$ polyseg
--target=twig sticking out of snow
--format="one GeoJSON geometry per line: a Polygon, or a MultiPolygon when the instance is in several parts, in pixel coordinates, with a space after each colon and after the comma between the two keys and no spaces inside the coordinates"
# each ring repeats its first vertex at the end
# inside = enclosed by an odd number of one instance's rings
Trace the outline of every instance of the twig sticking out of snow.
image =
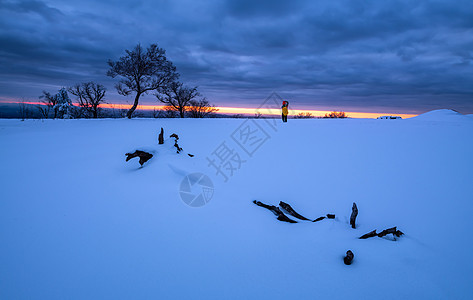
{"type": "Polygon", "coordinates": [[[350,265],[351,264],[354,257],[353,251],[349,250],[346,252],[346,256],[344,258],[344,262],[346,265],[350,265]]]}
{"type": "Polygon", "coordinates": [[[352,208],[352,213],[350,217],[350,225],[353,227],[351,228],[356,228],[355,224],[356,218],[358,214],[358,210],[355,202],[354,201],[352,208]]]}
{"type": "Polygon", "coordinates": [[[176,140],[176,143],[179,138],[177,134],[174,133],[170,135],[170,138],[175,138],[175,142],[176,140]]]}
{"type": "MultiPolygon", "coordinates": [[[[174,133],[169,137],[173,138],[174,136],[175,140],[174,146],[176,147],[177,153],[180,153],[183,149],[179,146],[177,141],[178,141],[179,138],[177,134],[174,133]]],[[[194,157],[194,155],[188,153],[189,158],[190,157],[194,157]]]]}
{"type": "Polygon", "coordinates": [[[178,142],[177,142],[179,138],[177,134],[174,133],[169,137],[172,138],[174,137],[175,139],[174,147],[175,146],[177,150],[177,153],[179,153],[183,150],[180,146],[179,148],[178,142]]]}
{"type": "Polygon", "coordinates": [[[271,211],[276,215],[278,220],[291,223],[297,223],[297,221],[291,219],[286,216],[278,207],[271,205],[267,205],[259,201],[255,200],[254,199],[253,203],[259,206],[267,209],[271,211]]]}
{"type": "MultiPolygon", "coordinates": [[[[176,134],[174,133],[170,135],[170,138],[174,138],[175,140],[174,147],[176,147],[177,153],[179,153],[184,150],[178,145],[179,136],[176,134]]],[[[190,157],[194,157],[194,155],[189,153],[186,154],[190,157]]]]}
{"type": "Polygon", "coordinates": [[[139,162],[141,166],[146,162],[153,157],[153,155],[149,153],[139,150],[137,150],[133,153],[126,153],[125,155],[127,156],[126,161],[128,161],[133,158],[135,157],[139,157],[140,158],[139,162]]]}

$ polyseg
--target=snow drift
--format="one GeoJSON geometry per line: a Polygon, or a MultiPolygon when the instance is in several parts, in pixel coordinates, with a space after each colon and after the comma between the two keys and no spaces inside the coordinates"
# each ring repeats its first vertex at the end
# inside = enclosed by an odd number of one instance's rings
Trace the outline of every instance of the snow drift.
{"type": "Polygon", "coordinates": [[[468,115],[464,115],[454,110],[448,109],[440,109],[438,110],[434,110],[420,115],[409,119],[412,120],[434,121],[460,121],[467,120],[468,115]]]}
{"type": "Polygon", "coordinates": [[[473,298],[472,230],[473,226],[473,122],[443,110],[412,119],[387,122],[376,120],[291,120],[287,123],[269,123],[265,120],[217,119],[95,120],[0,121],[1,158],[0,239],[0,299],[7,299],[198,299],[462,299],[473,298]],[[205,173],[213,183],[213,198],[201,208],[189,207],[180,198],[179,189],[186,174],[205,173]],[[253,199],[275,206],[281,201],[288,203],[299,213],[311,219],[330,213],[337,217],[313,223],[304,220],[293,224],[278,221],[270,212],[253,204],[253,199]],[[232,151],[234,173],[225,168],[227,181],[209,161],[216,163],[224,145],[232,151]],[[376,229],[380,230],[396,226],[406,234],[395,240],[383,238],[357,239],[362,235],[376,229]],[[162,126],[167,137],[177,132],[180,146],[195,157],[175,153],[171,139],[161,146],[156,145],[157,134],[162,126]],[[134,159],[126,163],[124,153],[144,148],[153,150],[154,157],[142,167],[134,159]],[[239,145],[247,124],[261,130],[259,137],[247,141],[253,148],[244,150],[239,145]],[[358,205],[357,229],[350,228],[349,219],[353,201],[358,205]],[[349,267],[342,262],[348,249],[354,252],[354,261],[349,267]]]}

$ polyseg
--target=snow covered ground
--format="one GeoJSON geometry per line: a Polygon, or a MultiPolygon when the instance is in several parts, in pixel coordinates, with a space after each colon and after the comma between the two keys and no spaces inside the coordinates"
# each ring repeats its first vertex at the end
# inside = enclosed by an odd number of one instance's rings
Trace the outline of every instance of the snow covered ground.
{"type": "MultiPolygon", "coordinates": [[[[50,120],[0,120],[0,166],[0,299],[473,299],[473,117],[442,110],[405,120],[331,119],[290,120],[285,124],[266,120],[220,119],[50,120]],[[197,208],[187,205],[180,197],[181,183],[187,175],[195,172],[208,175],[215,189],[205,189],[205,196],[212,197],[206,205],[197,208]],[[274,206],[284,200],[305,217],[313,219],[333,212],[337,219],[293,224],[278,221],[271,212],[252,203],[255,199],[274,206]],[[385,238],[357,239],[374,228],[379,231],[395,226],[406,234],[395,241],[385,238]],[[140,169],[136,158],[126,162],[124,154],[137,149],[152,151],[155,156],[140,169]],[[348,223],[353,201],[358,205],[357,229],[352,229],[348,223]],[[179,144],[186,153],[174,154],[173,139],[168,138],[171,133],[179,134],[179,144]],[[355,256],[352,266],[343,265],[343,257],[350,248],[355,256]],[[166,144],[156,145],[158,129],[165,129],[166,144]]],[[[192,190],[196,196],[203,191],[197,183],[192,190]]]]}

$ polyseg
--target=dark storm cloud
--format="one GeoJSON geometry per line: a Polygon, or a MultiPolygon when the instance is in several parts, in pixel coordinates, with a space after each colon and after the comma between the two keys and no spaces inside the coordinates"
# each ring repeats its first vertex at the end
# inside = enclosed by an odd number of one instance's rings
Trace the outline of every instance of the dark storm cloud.
{"type": "Polygon", "coordinates": [[[59,10],[49,6],[41,1],[32,1],[10,2],[0,2],[0,9],[7,10],[14,12],[23,13],[33,13],[37,14],[42,17],[49,20],[52,20],[63,14],[59,10]]]}
{"type": "MultiPolygon", "coordinates": [[[[333,109],[375,111],[396,109],[401,112],[420,112],[437,108],[447,107],[473,114],[473,3],[469,1],[377,1],[373,0],[329,1],[250,1],[246,0],[210,1],[90,1],[52,1],[0,1],[0,97],[37,97],[43,88],[50,90],[88,80],[94,80],[108,85],[112,101],[128,101],[115,93],[113,87],[114,80],[105,76],[108,59],[117,59],[123,52],[140,42],[144,45],[155,42],[166,49],[168,57],[177,65],[182,80],[189,84],[198,85],[203,94],[218,105],[245,106],[257,106],[270,92],[275,91],[292,100],[293,108],[333,109]]],[[[144,101],[155,102],[150,95],[144,101]]]]}

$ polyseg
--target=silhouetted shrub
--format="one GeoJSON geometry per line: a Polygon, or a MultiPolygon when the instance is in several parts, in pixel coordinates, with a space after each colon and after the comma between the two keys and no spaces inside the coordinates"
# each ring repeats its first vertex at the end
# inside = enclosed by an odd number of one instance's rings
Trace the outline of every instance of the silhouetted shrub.
{"type": "Polygon", "coordinates": [[[349,116],[344,112],[339,112],[333,111],[335,112],[327,113],[325,114],[323,118],[346,118],[349,116]]]}

